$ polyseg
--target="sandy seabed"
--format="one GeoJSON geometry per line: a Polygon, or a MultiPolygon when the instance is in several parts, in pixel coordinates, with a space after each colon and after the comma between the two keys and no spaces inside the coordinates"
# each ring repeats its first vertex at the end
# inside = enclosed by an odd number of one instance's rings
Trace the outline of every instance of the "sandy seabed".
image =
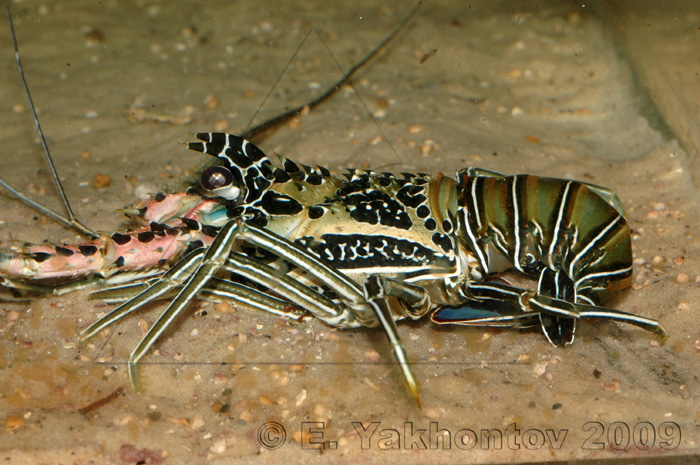
{"type": "MultiPolygon", "coordinates": [[[[376,329],[338,331],[314,320],[296,324],[265,314],[242,310],[223,313],[206,303],[196,303],[141,365],[143,393],[131,389],[123,362],[164,304],[125,319],[106,344],[104,337],[81,349],[76,334],[109,308],[81,291],[53,298],[0,302],[0,456],[5,463],[222,463],[341,462],[470,463],[592,460],[647,461],[660,456],[682,463],[698,453],[700,325],[696,320],[699,275],[696,154],[698,24],[700,14],[680,9],[641,14],[632,8],[615,11],[547,1],[528,9],[519,2],[486,2],[457,6],[451,1],[426,1],[403,34],[356,79],[353,87],[258,144],[309,166],[319,163],[339,174],[346,167],[451,174],[468,165],[497,171],[572,178],[613,188],[623,201],[633,233],[635,283],[613,303],[620,309],[660,320],[670,336],[662,347],[645,331],[607,321],[580,323],[575,344],[564,349],[551,347],[541,332],[434,327],[428,320],[398,325],[421,386],[421,411],[407,393],[385,337],[376,329]]],[[[191,2],[174,5],[157,2],[14,2],[12,9],[26,73],[52,152],[77,215],[98,231],[116,231],[129,226],[117,210],[136,201],[139,193],[180,189],[184,178],[202,163],[202,157],[180,146],[196,131],[242,132],[273,88],[256,119],[260,121],[313,98],[342,74],[328,50],[345,70],[383,40],[410,7],[410,2],[361,2],[334,7],[317,0],[280,4],[276,2],[191,2]],[[308,31],[312,31],[285,73],[281,73],[308,31]]],[[[42,202],[58,208],[17,76],[7,28],[0,28],[0,141],[3,178],[42,202]]],[[[12,240],[77,242],[75,234],[6,197],[0,203],[0,241],[8,248],[12,240]]]]}

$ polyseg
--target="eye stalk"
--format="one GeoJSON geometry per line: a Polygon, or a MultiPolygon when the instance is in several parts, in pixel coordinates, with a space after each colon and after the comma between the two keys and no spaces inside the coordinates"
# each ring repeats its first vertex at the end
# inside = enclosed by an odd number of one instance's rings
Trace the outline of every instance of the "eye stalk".
{"type": "Polygon", "coordinates": [[[234,178],[230,170],[222,166],[213,166],[206,169],[202,174],[200,178],[200,182],[203,189],[209,193],[228,200],[236,200],[241,196],[242,192],[241,188],[234,183],[234,178]]]}

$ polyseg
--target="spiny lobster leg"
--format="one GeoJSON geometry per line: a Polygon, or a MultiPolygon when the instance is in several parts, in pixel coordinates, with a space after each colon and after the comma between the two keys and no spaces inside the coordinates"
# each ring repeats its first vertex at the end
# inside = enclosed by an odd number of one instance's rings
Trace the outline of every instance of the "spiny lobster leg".
{"type": "Polygon", "coordinates": [[[175,286],[185,281],[190,275],[192,269],[200,263],[206,248],[202,247],[191,252],[145,290],[124,304],[116,308],[80,333],[80,341],[84,342],[102,330],[118,320],[148,303],[157,299],[167,293],[175,286]]]}
{"type": "MultiPolygon", "coordinates": [[[[165,330],[191,300],[201,293],[224,292],[234,300],[246,302],[260,296],[258,292],[248,293],[236,285],[214,277],[219,270],[226,270],[260,284],[277,293],[283,298],[308,310],[317,317],[335,326],[371,325],[372,321],[378,321],[387,333],[409,388],[418,402],[416,383],[407,360],[382,290],[363,291],[356,283],[338,271],[322,263],[302,248],[271,232],[248,225],[239,219],[229,221],[223,226],[210,246],[193,251],[141,293],[96,322],[84,331],[80,337],[83,342],[121,318],[145,304],[161,297],[186,282],[173,301],[157,320],[130,355],[128,362],[130,376],[135,389],[141,389],[137,368],[138,363],[165,330]],[[232,250],[233,245],[238,240],[265,249],[328,284],[344,303],[340,306],[305,285],[270,266],[232,250]]],[[[425,302],[425,298],[412,300],[425,302]]],[[[405,297],[410,304],[412,297],[405,297]]],[[[265,305],[259,306],[268,311],[265,305]]]]}
{"type": "Polygon", "coordinates": [[[432,316],[432,320],[439,324],[457,324],[469,326],[488,326],[526,328],[540,324],[550,343],[556,346],[570,344],[574,337],[575,321],[582,318],[604,318],[627,323],[657,334],[663,342],[666,336],[664,329],[658,321],[618,310],[571,301],[570,292],[561,286],[561,277],[563,273],[544,269],[536,292],[497,283],[486,283],[470,284],[468,291],[471,297],[461,305],[440,307],[432,316]]]}
{"type": "Polygon", "coordinates": [[[544,332],[553,345],[566,345],[572,343],[574,338],[575,320],[582,318],[604,318],[628,323],[657,334],[664,341],[666,336],[664,329],[658,321],[622,311],[588,304],[585,299],[578,295],[579,282],[573,282],[566,273],[545,268],[541,273],[538,288],[538,293],[528,301],[529,307],[540,315],[540,319],[544,332]]]}
{"type": "Polygon", "coordinates": [[[87,300],[97,300],[102,301],[108,304],[122,304],[134,298],[146,290],[160,278],[165,273],[159,273],[155,278],[110,286],[90,293],[87,300]]]}
{"type": "Polygon", "coordinates": [[[324,304],[325,298],[312,291],[315,295],[308,294],[315,301],[301,301],[295,299],[306,298],[309,290],[294,280],[290,280],[276,269],[268,270],[260,266],[250,267],[251,259],[239,254],[233,254],[227,264],[231,264],[234,259],[238,261],[234,267],[226,267],[232,272],[243,275],[267,286],[279,293],[287,292],[286,297],[308,310],[318,318],[333,326],[374,326],[374,322],[379,323],[387,334],[407,385],[419,406],[418,386],[409,364],[395,324],[393,316],[386,300],[389,295],[399,296],[408,307],[420,307],[421,311],[414,311],[410,314],[422,315],[426,313],[430,305],[426,291],[418,286],[392,284],[389,280],[369,276],[362,292],[356,283],[342,273],[326,265],[300,247],[269,231],[248,226],[250,233],[244,238],[249,242],[267,250],[309,273],[328,285],[337,294],[341,296],[345,309],[335,309],[324,304]],[[283,286],[271,287],[267,281],[271,279],[271,283],[287,281],[283,286]],[[246,267],[245,275],[241,265],[246,267]],[[385,293],[386,288],[393,290],[385,293]],[[319,304],[326,308],[318,308],[319,304]],[[377,280],[381,279],[382,286],[377,280]],[[254,275],[263,272],[260,276],[254,275]]]}
{"type": "Polygon", "coordinates": [[[577,317],[572,317],[568,315],[560,315],[554,311],[550,313],[538,306],[540,302],[537,298],[544,299],[548,297],[552,297],[560,301],[571,302],[578,302],[575,283],[564,273],[560,271],[554,271],[548,268],[544,268],[541,273],[538,283],[538,294],[532,299],[535,310],[540,309],[539,313],[540,323],[544,333],[551,344],[555,346],[572,344],[575,336],[576,321],[577,317]]]}
{"type": "MultiPolygon", "coordinates": [[[[206,284],[213,275],[223,264],[231,250],[237,233],[241,223],[237,221],[230,221],[224,226],[204,254],[197,269],[191,276],[184,287],[150,329],[130,355],[128,362],[129,372],[133,386],[138,390],[140,389],[140,382],[137,369],[138,362],[145,354],[175,318],[206,284]]],[[[199,261],[198,256],[190,261],[199,261]]]]}
{"type": "Polygon", "coordinates": [[[278,299],[244,285],[214,277],[210,281],[206,288],[200,292],[200,296],[204,299],[217,302],[230,302],[234,301],[238,304],[242,304],[257,309],[296,320],[300,320],[309,315],[307,311],[299,307],[290,306],[289,302],[284,300],[278,299]]]}
{"type": "Polygon", "coordinates": [[[226,270],[263,285],[284,298],[306,309],[316,317],[324,319],[332,318],[342,313],[341,308],[329,299],[278,270],[270,266],[239,253],[233,251],[224,266],[226,270]]]}
{"type": "MultiPolygon", "coordinates": [[[[95,285],[103,284],[108,282],[108,280],[100,277],[93,277],[81,281],[77,281],[54,285],[45,285],[31,282],[15,281],[0,275],[0,286],[28,291],[39,294],[59,296],[69,292],[78,290],[95,285]]],[[[14,258],[8,254],[0,253],[0,265],[7,256],[9,261],[14,258]]]]}
{"type": "Polygon", "coordinates": [[[558,315],[569,315],[574,314],[576,319],[585,318],[601,318],[608,319],[630,324],[651,332],[656,333],[663,342],[666,337],[666,333],[661,324],[657,321],[649,318],[614,309],[598,306],[569,302],[543,295],[539,295],[529,303],[534,312],[541,314],[558,315]]]}
{"type": "MultiPolygon", "coordinates": [[[[238,305],[242,304],[252,308],[269,312],[277,315],[299,320],[309,314],[304,310],[290,305],[288,301],[279,299],[247,286],[220,278],[213,277],[204,289],[196,296],[202,300],[219,303],[235,301],[238,305]]],[[[136,297],[158,281],[157,278],[141,282],[111,287],[91,293],[87,299],[92,300],[100,300],[110,304],[119,304],[127,302],[136,297]]],[[[183,283],[173,283],[172,289],[165,293],[153,298],[154,301],[173,297],[181,290],[183,283]]]]}
{"type": "Polygon", "coordinates": [[[364,292],[367,302],[374,312],[388,337],[396,358],[401,368],[405,381],[419,408],[421,407],[418,391],[418,385],[410,367],[402,342],[398,334],[398,330],[387,298],[393,296],[398,298],[402,303],[411,307],[412,314],[417,316],[424,315],[429,310],[431,305],[427,291],[422,287],[403,284],[391,279],[383,278],[376,275],[369,275],[364,285],[364,292]]]}

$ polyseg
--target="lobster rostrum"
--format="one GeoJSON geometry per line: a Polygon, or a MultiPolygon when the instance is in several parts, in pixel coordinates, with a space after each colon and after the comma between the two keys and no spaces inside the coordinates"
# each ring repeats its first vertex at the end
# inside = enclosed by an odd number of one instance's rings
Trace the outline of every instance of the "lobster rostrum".
{"type": "Polygon", "coordinates": [[[63,280],[68,288],[91,281],[113,284],[125,281],[140,281],[96,292],[93,297],[124,303],[83,331],[80,336],[83,341],[152,300],[176,296],[128,358],[133,385],[139,387],[137,363],[193,298],[224,300],[301,320],[308,313],[334,327],[381,326],[388,336],[411,393],[417,398],[417,385],[395,326],[396,320],[421,317],[432,311],[434,323],[523,327],[540,325],[552,344],[563,345],[573,342],[576,321],[583,318],[605,318],[626,322],[663,335],[663,329],[656,320],[599,306],[630,283],[632,272],[630,233],[617,196],[607,189],[582,182],[525,175],[507,176],[479,169],[462,169],[455,179],[438,175],[350,170],[342,180],[321,167],[300,166],[282,156],[277,168],[258,147],[239,137],[221,133],[199,133],[188,148],[218,157],[220,164],[206,169],[200,177],[201,190],[168,195],[161,194],[126,211],[148,223],[143,228],[127,233],[117,233],[74,246],[24,246],[0,255],[0,271],[6,286],[42,290],[42,283],[51,280],[50,292],[64,290],[54,282],[63,280]],[[525,290],[488,279],[491,275],[511,268],[538,279],[537,290],[525,290]]]}

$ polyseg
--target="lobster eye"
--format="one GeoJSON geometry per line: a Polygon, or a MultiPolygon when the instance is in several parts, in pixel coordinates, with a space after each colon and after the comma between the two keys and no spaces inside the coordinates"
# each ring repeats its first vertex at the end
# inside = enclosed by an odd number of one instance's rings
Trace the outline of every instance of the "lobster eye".
{"type": "Polygon", "coordinates": [[[203,188],[209,191],[211,191],[230,185],[233,181],[232,175],[227,168],[219,166],[214,166],[205,170],[201,176],[200,182],[203,188]]]}
{"type": "Polygon", "coordinates": [[[234,179],[232,174],[227,168],[220,166],[213,166],[205,170],[200,177],[200,183],[205,190],[225,199],[234,200],[240,196],[241,190],[238,186],[234,185],[234,179]]]}

